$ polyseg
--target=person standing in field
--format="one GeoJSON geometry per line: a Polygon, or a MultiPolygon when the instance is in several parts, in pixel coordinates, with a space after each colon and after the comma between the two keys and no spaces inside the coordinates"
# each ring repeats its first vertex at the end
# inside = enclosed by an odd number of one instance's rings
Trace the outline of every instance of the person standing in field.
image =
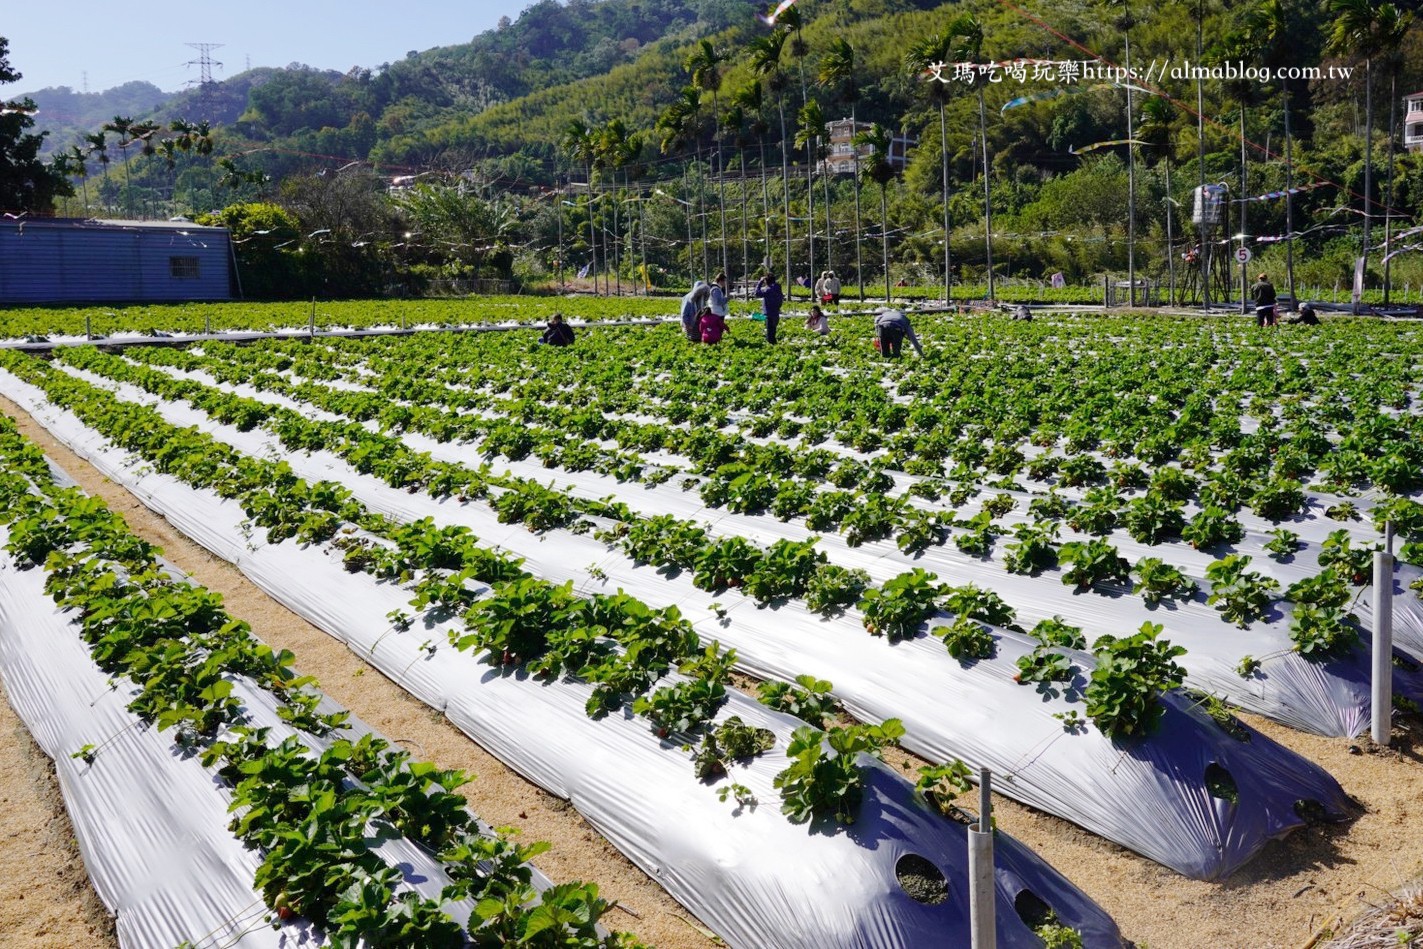
{"type": "Polygon", "coordinates": [[[717,274],[711,287],[707,305],[710,309],[724,320],[729,316],[729,308],[728,279],[726,274],[722,272],[717,274]]]}
{"type": "Polygon", "coordinates": [[[841,282],[833,271],[827,271],[823,287],[823,302],[833,305],[838,305],[841,293],[841,282]]]}
{"type": "Polygon", "coordinates": [[[1266,273],[1261,273],[1252,289],[1252,296],[1256,308],[1257,326],[1263,327],[1275,325],[1275,307],[1277,298],[1275,289],[1268,279],[1266,273]]]}
{"type": "Polygon", "coordinates": [[[710,289],[704,281],[697,280],[691,290],[682,299],[681,303],[680,318],[684,332],[689,340],[695,342],[700,341],[700,333],[698,322],[701,311],[705,308],[710,289]]]}
{"type": "Polygon", "coordinates": [[[774,274],[768,272],[759,281],[756,288],[756,296],[761,299],[765,317],[766,331],[766,339],[768,343],[775,344],[777,328],[784,299],[784,294],[774,274]]]}
{"type": "Polygon", "coordinates": [[[919,356],[923,357],[923,350],[906,315],[901,309],[880,308],[877,312],[874,325],[881,353],[886,358],[898,358],[901,354],[902,341],[907,337],[919,356]]]}

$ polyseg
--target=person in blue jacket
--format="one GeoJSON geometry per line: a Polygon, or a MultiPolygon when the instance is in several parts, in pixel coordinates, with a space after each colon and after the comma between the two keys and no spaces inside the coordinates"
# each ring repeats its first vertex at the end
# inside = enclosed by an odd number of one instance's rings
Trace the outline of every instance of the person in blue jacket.
{"type": "Polygon", "coordinates": [[[756,289],[756,296],[762,300],[762,307],[765,318],[767,343],[775,344],[777,328],[784,299],[784,294],[774,274],[768,273],[758,281],[756,289]]]}

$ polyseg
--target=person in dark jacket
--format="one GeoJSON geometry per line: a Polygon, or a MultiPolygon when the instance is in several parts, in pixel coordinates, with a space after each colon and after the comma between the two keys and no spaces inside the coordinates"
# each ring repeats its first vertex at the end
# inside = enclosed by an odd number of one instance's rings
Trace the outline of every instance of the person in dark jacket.
{"type": "Polygon", "coordinates": [[[1275,326],[1275,317],[1276,293],[1275,289],[1268,279],[1266,274],[1261,273],[1252,289],[1252,297],[1256,308],[1257,326],[1275,326]]]}
{"type": "Polygon", "coordinates": [[[767,273],[758,283],[756,289],[756,296],[761,299],[766,327],[766,338],[768,343],[775,344],[777,328],[784,299],[784,294],[774,274],[767,273]]]}
{"type": "Polygon", "coordinates": [[[1290,324],[1319,326],[1320,323],[1315,310],[1310,303],[1305,303],[1300,306],[1297,317],[1285,321],[1290,324]]]}
{"type": "Polygon", "coordinates": [[[538,342],[542,344],[561,347],[572,345],[575,339],[573,328],[565,323],[561,313],[556,312],[550,317],[546,328],[538,342]]]}

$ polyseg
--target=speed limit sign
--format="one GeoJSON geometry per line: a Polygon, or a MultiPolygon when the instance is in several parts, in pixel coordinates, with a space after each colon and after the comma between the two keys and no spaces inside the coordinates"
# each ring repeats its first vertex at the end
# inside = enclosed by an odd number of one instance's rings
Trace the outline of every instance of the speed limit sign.
{"type": "Polygon", "coordinates": [[[1247,247],[1242,246],[1235,251],[1235,256],[1238,261],[1243,264],[1248,263],[1253,257],[1251,250],[1247,247]]]}

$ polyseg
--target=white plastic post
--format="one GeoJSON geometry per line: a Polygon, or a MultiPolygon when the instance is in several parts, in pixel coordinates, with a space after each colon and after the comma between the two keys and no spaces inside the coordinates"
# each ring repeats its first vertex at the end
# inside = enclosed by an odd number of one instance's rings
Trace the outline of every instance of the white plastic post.
{"type": "Polygon", "coordinates": [[[204,313],[204,322],[205,326],[204,331],[204,335],[210,336],[212,332],[211,329],[211,318],[210,313],[204,313]]]}
{"type": "Polygon", "coordinates": [[[92,340],[93,338],[91,323],[91,316],[87,313],[85,316],[85,332],[86,340],[92,340]]]}
{"type": "Polygon", "coordinates": [[[314,338],[316,315],[316,302],[314,296],[312,299],[312,306],[309,321],[309,338],[314,338]]]}
{"type": "Polygon", "coordinates": [[[992,827],[991,822],[991,772],[985,768],[980,771],[980,813],[978,826],[969,828],[969,887],[971,934],[972,949],[996,949],[996,899],[992,827]]]}
{"type": "Polygon", "coordinates": [[[1372,704],[1371,737],[1376,744],[1387,746],[1390,742],[1392,710],[1392,591],[1393,583],[1392,524],[1385,523],[1385,548],[1374,553],[1373,602],[1374,625],[1372,643],[1372,704]]]}

